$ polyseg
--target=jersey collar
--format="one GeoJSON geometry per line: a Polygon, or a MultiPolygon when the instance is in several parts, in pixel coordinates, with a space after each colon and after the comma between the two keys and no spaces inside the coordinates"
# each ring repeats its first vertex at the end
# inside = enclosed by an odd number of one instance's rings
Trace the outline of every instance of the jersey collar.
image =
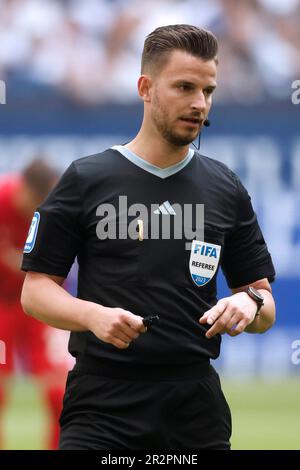
{"type": "Polygon", "coordinates": [[[194,149],[189,149],[188,153],[185,158],[181,161],[177,163],[166,168],[161,168],[143,159],[129,149],[122,145],[116,145],[110,148],[118,151],[120,153],[131,162],[142,169],[154,175],[164,179],[177,173],[187,166],[189,162],[190,162],[194,155],[194,149]]]}

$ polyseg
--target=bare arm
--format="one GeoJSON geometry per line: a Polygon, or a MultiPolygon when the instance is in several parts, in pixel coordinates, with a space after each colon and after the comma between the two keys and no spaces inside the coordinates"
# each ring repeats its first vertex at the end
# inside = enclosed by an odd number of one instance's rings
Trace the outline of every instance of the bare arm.
{"type": "MultiPolygon", "coordinates": [[[[276,312],[274,299],[272,295],[272,289],[267,279],[263,279],[255,282],[250,285],[260,291],[264,298],[264,304],[260,311],[259,315],[255,317],[253,321],[245,328],[245,331],[249,333],[263,333],[269,329],[274,324],[276,312]]],[[[245,290],[249,286],[244,286],[236,289],[232,289],[232,293],[236,294],[245,290]]],[[[248,298],[250,297],[246,294],[245,294],[248,298]]]]}
{"type": "Polygon", "coordinates": [[[89,330],[93,332],[99,339],[112,344],[121,349],[124,349],[129,346],[130,342],[138,337],[140,332],[146,331],[142,322],[142,318],[130,312],[120,308],[110,308],[91,302],[78,299],[69,294],[62,286],[64,278],[40,273],[28,272],[25,278],[21,298],[21,303],[25,313],[54,327],[61,329],[79,332],[89,330]]]}
{"type": "Polygon", "coordinates": [[[62,286],[64,279],[63,277],[55,276],[32,272],[28,272],[25,278],[21,298],[21,303],[25,313],[35,318],[56,328],[73,331],[84,331],[88,329],[87,324],[87,318],[90,313],[92,305],[88,302],[77,299],[70,295],[62,286]]]}
{"type": "Polygon", "coordinates": [[[264,306],[261,308],[259,316],[255,317],[257,306],[255,301],[249,297],[247,293],[243,292],[248,286],[244,286],[236,289],[232,289],[233,295],[219,300],[215,306],[206,312],[199,320],[201,324],[206,323],[213,326],[207,331],[206,335],[209,339],[219,333],[227,333],[233,337],[244,331],[250,333],[263,333],[269,329],[275,321],[275,303],[272,294],[271,287],[267,279],[262,279],[249,284],[259,290],[264,297],[264,306]]]}

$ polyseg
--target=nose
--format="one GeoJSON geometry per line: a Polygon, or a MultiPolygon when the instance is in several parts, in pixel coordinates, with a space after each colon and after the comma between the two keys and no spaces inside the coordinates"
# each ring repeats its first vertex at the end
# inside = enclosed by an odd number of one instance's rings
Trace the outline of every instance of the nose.
{"type": "Polygon", "coordinates": [[[191,107],[194,111],[195,110],[202,112],[205,111],[206,107],[206,102],[204,94],[202,91],[199,91],[195,97],[191,105],[191,107]]]}

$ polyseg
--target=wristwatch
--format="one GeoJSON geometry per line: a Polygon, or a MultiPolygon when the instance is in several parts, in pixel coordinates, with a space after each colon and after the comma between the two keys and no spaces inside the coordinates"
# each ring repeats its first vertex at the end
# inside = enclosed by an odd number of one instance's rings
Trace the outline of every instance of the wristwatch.
{"type": "Polygon", "coordinates": [[[264,305],[264,298],[260,292],[258,290],[251,286],[249,286],[246,290],[245,292],[256,302],[257,306],[257,310],[255,316],[259,315],[261,307],[264,305]]]}

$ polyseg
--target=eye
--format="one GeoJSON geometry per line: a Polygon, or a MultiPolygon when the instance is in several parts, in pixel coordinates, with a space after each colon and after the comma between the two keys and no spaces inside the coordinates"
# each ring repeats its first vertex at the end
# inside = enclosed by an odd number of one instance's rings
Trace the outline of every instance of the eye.
{"type": "Polygon", "coordinates": [[[209,96],[213,94],[214,90],[214,88],[208,88],[204,90],[204,94],[207,96],[209,96]]]}
{"type": "Polygon", "coordinates": [[[178,87],[181,91],[188,91],[192,90],[193,87],[191,85],[187,84],[179,84],[178,87]]]}

